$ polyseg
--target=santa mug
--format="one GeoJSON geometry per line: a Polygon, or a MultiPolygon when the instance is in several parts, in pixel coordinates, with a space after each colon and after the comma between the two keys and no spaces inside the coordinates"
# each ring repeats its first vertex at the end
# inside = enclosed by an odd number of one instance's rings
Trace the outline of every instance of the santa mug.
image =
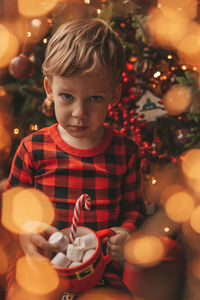
{"type": "MultiPolygon", "coordinates": [[[[104,272],[106,266],[110,260],[109,256],[106,254],[104,256],[101,245],[105,238],[112,236],[116,234],[113,230],[109,229],[104,229],[96,232],[91,229],[86,227],[79,226],[77,227],[76,238],[80,237],[93,234],[95,237],[96,241],[95,243],[96,245],[92,255],[85,261],[78,266],[70,267],[64,267],[66,268],[54,266],[58,274],[60,280],[60,284],[59,291],[64,292],[78,294],[86,291],[96,286],[101,279],[104,272]]],[[[67,228],[62,230],[63,235],[69,238],[71,228],[67,228]]]]}

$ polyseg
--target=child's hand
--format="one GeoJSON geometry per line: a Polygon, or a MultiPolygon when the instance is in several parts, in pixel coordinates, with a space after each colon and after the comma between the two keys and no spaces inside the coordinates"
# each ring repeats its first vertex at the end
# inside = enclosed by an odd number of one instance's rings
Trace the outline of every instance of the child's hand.
{"type": "Polygon", "coordinates": [[[21,234],[19,237],[20,244],[23,251],[24,251],[25,255],[36,256],[44,256],[42,255],[41,254],[41,250],[45,255],[49,256],[49,254],[58,250],[56,246],[50,244],[47,239],[48,239],[50,235],[59,230],[56,228],[52,226],[48,226],[42,233],[37,233],[21,234]]]}
{"type": "Polygon", "coordinates": [[[124,258],[124,243],[125,243],[127,239],[131,237],[131,235],[128,230],[122,227],[112,227],[111,229],[117,233],[117,234],[109,238],[108,237],[107,247],[107,251],[109,256],[114,260],[123,260],[124,258]]]}

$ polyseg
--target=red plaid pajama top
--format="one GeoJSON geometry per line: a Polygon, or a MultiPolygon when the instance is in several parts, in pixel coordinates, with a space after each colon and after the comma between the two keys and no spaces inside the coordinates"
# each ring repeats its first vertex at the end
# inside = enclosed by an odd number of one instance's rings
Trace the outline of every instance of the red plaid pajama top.
{"type": "Polygon", "coordinates": [[[34,187],[44,192],[53,203],[55,210],[55,226],[59,229],[71,226],[75,203],[77,199],[81,194],[86,193],[91,196],[91,210],[89,211],[82,209],[79,220],[79,224],[93,229],[98,230],[115,226],[122,226],[132,230],[136,227],[141,224],[144,214],[144,205],[140,197],[140,164],[137,151],[137,146],[133,141],[117,132],[107,125],[105,137],[102,142],[92,149],[75,149],[64,142],[58,134],[57,123],[49,127],[44,128],[35,133],[24,138],[16,151],[6,189],[19,185],[34,187]]]}
{"type": "MultiPolygon", "coordinates": [[[[91,196],[91,210],[89,211],[82,209],[81,212],[78,225],[89,227],[95,231],[116,226],[122,226],[127,228],[133,230],[139,226],[143,220],[145,213],[145,208],[140,196],[140,163],[136,144],[130,139],[120,134],[105,124],[106,132],[103,141],[94,148],[86,150],[76,149],[70,146],[63,141],[59,135],[57,129],[58,124],[54,124],[24,138],[21,142],[14,157],[9,178],[6,187],[8,189],[14,186],[19,185],[29,187],[34,187],[44,192],[52,202],[55,208],[55,226],[59,229],[70,227],[76,200],[81,194],[86,193],[91,196]]],[[[109,282],[110,286],[126,289],[116,271],[113,271],[114,264],[109,264],[105,271],[104,276],[109,282]]],[[[15,262],[10,267],[8,277],[8,299],[11,299],[9,295],[12,295],[15,278],[15,262]]]]}

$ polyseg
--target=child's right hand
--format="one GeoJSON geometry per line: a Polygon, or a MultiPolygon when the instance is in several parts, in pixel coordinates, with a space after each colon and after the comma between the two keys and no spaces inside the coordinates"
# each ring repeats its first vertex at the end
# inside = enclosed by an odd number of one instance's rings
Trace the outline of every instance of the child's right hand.
{"type": "Polygon", "coordinates": [[[51,245],[48,241],[49,236],[55,232],[59,230],[58,229],[52,226],[48,226],[42,233],[35,233],[21,234],[19,237],[20,244],[23,251],[24,251],[25,255],[36,256],[44,256],[40,253],[43,252],[46,256],[50,256],[47,254],[54,252],[58,250],[56,246],[55,245],[51,245]]]}

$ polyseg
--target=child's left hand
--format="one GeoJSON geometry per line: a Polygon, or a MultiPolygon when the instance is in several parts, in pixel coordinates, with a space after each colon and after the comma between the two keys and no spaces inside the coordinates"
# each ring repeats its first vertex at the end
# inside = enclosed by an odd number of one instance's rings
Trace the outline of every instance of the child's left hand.
{"type": "Polygon", "coordinates": [[[127,240],[127,239],[131,237],[131,236],[130,232],[126,229],[122,227],[112,227],[111,229],[116,232],[116,235],[112,236],[113,237],[108,238],[107,245],[107,252],[111,259],[116,260],[123,260],[124,258],[124,244],[127,240]]]}

